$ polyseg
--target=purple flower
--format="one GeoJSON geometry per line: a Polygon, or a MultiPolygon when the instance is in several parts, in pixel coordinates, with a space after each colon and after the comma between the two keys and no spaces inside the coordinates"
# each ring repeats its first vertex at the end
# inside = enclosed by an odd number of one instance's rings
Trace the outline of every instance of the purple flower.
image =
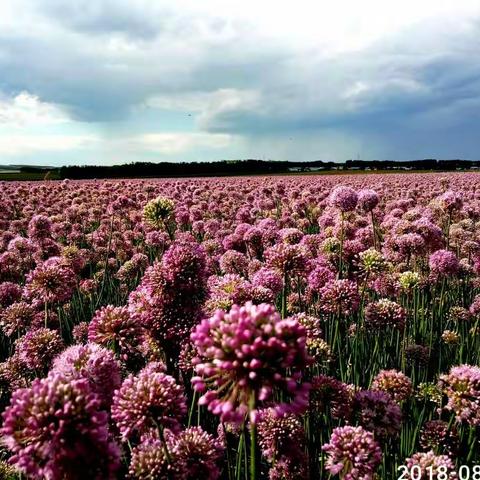
{"type": "Polygon", "coordinates": [[[167,429],[178,431],[180,426],[180,422],[187,410],[183,387],[177,384],[174,378],[161,372],[155,372],[148,369],[140,372],[137,376],[129,375],[123,382],[119,390],[115,391],[112,408],[112,418],[118,427],[123,439],[127,439],[147,433],[158,428],[167,429]]]}
{"type": "Polygon", "coordinates": [[[440,479],[456,479],[458,478],[453,460],[448,455],[437,455],[431,450],[425,453],[423,452],[414,453],[412,457],[406,459],[406,464],[408,471],[412,471],[413,466],[414,468],[419,469],[420,475],[419,479],[423,480],[440,479]]]}
{"type": "Polygon", "coordinates": [[[27,276],[25,288],[27,296],[32,299],[39,300],[44,303],[57,303],[69,301],[73,294],[77,284],[76,276],[73,270],[59,263],[52,261],[38,266],[32,271],[27,276]]]}
{"type": "Polygon", "coordinates": [[[458,259],[454,253],[450,251],[446,250],[438,250],[429,256],[429,266],[431,271],[434,275],[441,276],[454,276],[458,273],[460,265],[458,259]]]}
{"type": "Polygon", "coordinates": [[[7,307],[16,302],[20,301],[22,294],[22,288],[18,285],[12,282],[4,282],[0,284],[0,310],[7,307]]]}
{"type": "Polygon", "coordinates": [[[28,225],[28,234],[31,239],[36,240],[41,240],[50,237],[51,233],[52,224],[51,220],[47,217],[43,215],[34,215],[28,225]]]}
{"type": "Polygon", "coordinates": [[[55,356],[56,356],[64,349],[64,343],[58,332],[45,328],[39,328],[34,330],[30,330],[22,337],[16,341],[15,348],[20,360],[29,368],[38,372],[46,372],[55,356]]]}
{"type": "Polygon", "coordinates": [[[228,313],[219,310],[209,319],[204,320],[196,328],[191,337],[198,350],[199,356],[196,372],[200,376],[191,378],[195,390],[202,392],[209,388],[200,399],[200,404],[207,405],[209,410],[216,415],[220,415],[222,421],[240,423],[244,420],[246,413],[260,407],[259,403],[272,399],[274,389],[280,391],[292,401],[275,405],[276,411],[280,413],[293,413],[304,410],[308,403],[309,383],[301,383],[301,372],[307,366],[309,359],[305,347],[306,335],[305,329],[296,320],[288,319],[282,320],[272,305],[264,304],[256,306],[249,302],[242,307],[234,305],[228,313]]]}
{"type": "Polygon", "coordinates": [[[355,312],[359,308],[360,298],[356,282],[346,279],[336,279],[328,282],[320,289],[319,294],[320,300],[319,304],[321,312],[329,314],[348,315],[355,312]]]}
{"type": "Polygon", "coordinates": [[[98,395],[103,407],[108,409],[111,403],[114,390],[120,387],[121,381],[121,368],[119,363],[111,351],[92,343],[84,345],[75,345],[68,348],[55,359],[52,368],[52,372],[61,374],[67,379],[88,379],[92,392],[98,395]]]}
{"type": "Polygon", "coordinates": [[[342,212],[347,212],[352,211],[356,208],[358,199],[357,193],[352,188],[344,186],[337,186],[331,193],[329,198],[329,202],[331,206],[337,208],[342,212]]]}
{"type": "Polygon", "coordinates": [[[455,454],[457,452],[459,445],[459,439],[458,432],[454,424],[450,426],[447,422],[440,420],[433,420],[426,422],[422,429],[420,439],[420,445],[422,449],[438,451],[440,449],[449,455],[455,454]]]}
{"type": "Polygon", "coordinates": [[[202,314],[201,306],[205,299],[207,291],[206,286],[206,255],[202,248],[195,243],[175,243],[166,252],[161,261],[148,268],[139,287],[130,294],[128,307],[135,321],[148,329],[154,339],[161,343],[168,356],[177,356],[180,343],[187,338],[191,329],[198,321],[202,314]]]}
{"type": "Polygon", "coordinates": [[[314,410],[326,413],[330,413],[333,418],[349,418],[352,410],[352,394],[348,385],[333,377],[325,375],[319,375],[312,378],[312,385],[310,393],[310,408],[314,410]]]}
{"type": "Polygon", "coordinates": [[[6,336],[10,337],[16,333],[25,331],[33,322],[36,312],[33,306],[25,302],[15,302],[0,312],[0,324],[3,331],[6,336]]]}
{"type": "Polygon", "coordinates": [[[449,190],[439,197],[440,203],[445,210],[450,213],[456,210],[460,210],[463,205],[463,201],[462,197],[459,193],[449,190]]]}
{"type": "Polygon", "coordinates": [[[222,271],[227,274],[238,274],[245,277],[248,267],[248,260],[246,256],[240,252],[233,250],[227,250],[220,258],[219,264],[222,271]]]}
{"type": "Polygon", "coordinates": [[[255,286],[259,286],[267,288],[273,292],[276,295],[280,293],[284,286],[284,282],[282,276],[278,272],[278,271],[263,267],[254,273],[252,277],[252,284],[255,286]]]}
{"type": "Polygon", "coordinates": [[[384,439],[397,436],[400,430],[402,421],[402,413],[400,408],[390,395],[381,391],[364,390],[357,393],[354,398],[354,413],[360,425],[366,429],[373,432],[377,438],[384,439]]]}
{"type": "Polygon", "coordinates": [[[368,304],[365,308],[365,327],[370,331],[383,331],[389,327],[395,328],[401,330],[405,327],[405,325],[407,314],[403,307],[394,301],[387,299],[381,299],[379,300],[368,304]]]}
{"type": "Polygon", "coordinates": [[[333,475],[339,475],[342,480],[372,480],[376,469],[380,463],[382,458],[382,453],[379,445],[375,440],[373,434],[365,430],[361,427],[346,426],[344,427],[338,427],[333,430],[329,443],[322,447],[323,451],[327,453],[326,470],[333,475]]]}
{"type": "Polygon", "coordinates": [[[358,192],[358,207],[365,212],[370,212],[377,206],[379,202],[379,198],[378,194],[374,190],[368,189],[363,189],[358,192]]]}
{"type": "Polygon", "coordinates": [[[264,457],[271,463],[281,457],[301,457],[305,444],[305,432],[302,423],[299,418],[292,414],[279,417],[273,409],[265,409],[258,413],[257,429],[258,435],[258,443],[264,457]]]}
{"type": "Polygon", "coordinates": [[[191,427],[181,432],[177,435],[168,435],[168,448],[173,454],[175,459],[175,463],[179,462],[182,470],[182,480],[196,480],[200,479],[209,480],[216,480],[220,477],[221,471],[219,466],[224,449],[220,442],[211,435],[203,431],[201,427],[191,427]]]}
{"type": "Polygon", "coordinates": [[[165,479],[172,480],[182,480],[186,465],[174,455],[174,452],[169,452],[167,457],[167,452],[161,440],[155,439],[148,439],[132,449],[130,464],[128,474],[128,478],[132,480],[149,480],[156,479],[161,480],[165,479]]]}
{"type": "Polygon", "coordinates": [[[388,393],[393,399],[397,403],[407,400],[411,397],[413,390],[412,381],[405,375],[401,372],[393,369],[389,370],[382,370],[374,377],[372,384],[372,390],[377,391],[382,391],[388,393]]]}
{"type": "Polygon", "coordinates": [[[332,269],[326,266],[322,265],[318,265],[311,271],[308,277],[308,290],[312,293],[316,293],[327,284],[331,282],[335,279],[335,274],[332,269]]]}
{"type": "Polygon", "coordinates": [[[109,438],[107,413],[100,409],[100,402],[97,396],[91,392],[89,382],[85,379],[73,380],[69,381],[59,374],[53,374],[43,379],[36,379],[30,388],[19,389],[14,392],[9,405],[3,414],[4,423],[1,431],[6,446],[13,454],[11,462],[30,478],[39,479],[63,480],[65,478],[82,480],[86,478],[99,479],[115,478],[115,473],[119,465],[119,449],[109,438]]]}
{"type": "Polygon", "coordinates": [[[80,344],[86,344],[88,341],[88,335],[89,323],[87,322],[82,322],[74,326],[72,333],[73,339],[75,343],[80,344]]]}
{"type": "Polygon", "coordinates": [[[301,245],[292,245],[285,243],[280,243],[268,248],[265,252],[265,258],[267,267],[275,269],[283,275],[304,274],[306,268],[309,255],[307,249],[301,245]]]}
{"type": "Polygon", "coordinates": [[[126,307],[115,307],[109,305],[98,310],[89,325],[88,332],[88,341],[96,343],[112,350],[119,355],[122,360],[132,359],[139,355],[139,348],[143,340],[143,336],[144,332],[142,326],[131,316],[126,307]]]}
{"type": "Polygon", "coordinates": [[[445,408],[450,411],[454,412],[458,421],[464,421],[471,425],[480,425],[480,367],[468,365],[459,365],[451,368],[448,374],[440,376],[439,385],[448,398],[448,402],[445,408]]]}
{"type": "Polygon", "coordinates": [[[19,388],[25,388],[29,386],[34,376],[34,372],[26,366],[24,362],[19,357],[18,353],[15,353],[9,357],[6,361],[0,364],[0,389],[6,391],[11,392],[19,388]]]}
{"type": "Polygon", "coordinates": [[[476,295],[472,303],[469,308],[469,311],[473,316],[478,317],[480,316],[480,295],[476,295]]]}

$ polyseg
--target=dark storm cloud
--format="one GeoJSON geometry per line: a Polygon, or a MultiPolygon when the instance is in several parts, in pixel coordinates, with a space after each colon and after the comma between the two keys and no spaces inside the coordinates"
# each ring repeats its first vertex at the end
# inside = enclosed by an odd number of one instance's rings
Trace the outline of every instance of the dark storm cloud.
{"type": "Polygon", "coordinates": [[[459,29],[454,22],[421,22],[385,35],[361,48],[329,53],[309,41],[303,46],[279,35],[268,36],[248,23],[214,14],[197,14],[170,3],[145,0],[101,0],[95,1],[21,0],[31,6],[32,28],[14,28],[0,33],[0,94],[12,97],[24,91],[65,109],[75,121],[99,122],[114,133],[116,122],[126,120],[156,96],[163,99],[157,113],[161,115],[169,97],[194,99],[180,102],[185,113],[193,113],[200,131],[238,135],[255,144],[261,136],[269,140],[301,131],[313,143],[317,134],[336,131],[342,136],[354,135],[382,145],[382,151],[410,151],[451,144],[448,150],[471,153],[479,146],[473,125],[478,122],[480,98],[480,52],[478,45],[480,26],[478,19],[470,18],[459,29]]]}

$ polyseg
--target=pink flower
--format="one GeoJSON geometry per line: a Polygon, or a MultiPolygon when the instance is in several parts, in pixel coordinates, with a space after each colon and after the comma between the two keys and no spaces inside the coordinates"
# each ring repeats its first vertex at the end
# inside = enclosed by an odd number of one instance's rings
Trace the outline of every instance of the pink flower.
{"type": "Polygon", "coordinates": [[[429,256],[429,266],[432,273],[439,276],[454,276],[458,273],[460,265],[458,259],[454,253],[450,251],[446,250],[438,250],[429,256]]]}
{"type": "Polygon", "coordinates": [[[471,425],[480,425],[480,367],[468,365],[461,365],[450,368],[450,373],[440,376],[439,385],[448,398],[448,402],[445,408],[450,411],[454,412],[458,421],[464,421],[471,425]]]}
{"type": "Polygon", "coordinates": [[[82,379],[68,381],[60,374],[53,374],[45,378],[35,380],[30,388],[16,390],[13,394],[9,405],[3,414],[4,423],[1,431],[7,448],[13,452],[12,463],[30,478],[60,480],[65,478],[82,480],[86,478],[97,479],[113,479],[119,466],[119,449],[109,438],[107,412],[100,410],[100,402],[97,396],[91,392],[88,380],[82,379]]]}
{"type": "Polygon", "coordinates": [[[331,206],[338,208],[342,212],[347,212],[352,211],[356,208],[358,199],[357,193],[352,188],[344,186],[338,186],[331,192],[329,200],[331,206]]]}
{"type": "Polygon", "coordinates": [[[302,383],[301,375],[309,360],[306,350],[306,331],[296,320],[288,319],[282,320],[272,305],[264,304],[256,306],[248,302],[242,308],[234,304],[229,313],[219,310],[209,319],[204,320],[196,328],[191,337],[199,353],[199,357],[196,371],[199,376],[192,379],[195,390],[205,392],[200,400],[200,404],[207,405],[209,410],[221,417],[222,421],[241,423],[247,413],[259,407],[261,403],[271,399],[275,389],[281,391],[291,402],[276,403],[275,410],[280,413],[296,412],[304,410],[308,403],[309,383],[302,383]]]}
{"type": "Polygon", "coordinates": [[[177,384],[174,378],[161,372],[146,369],[140,372],[137,376],[129,375],[123,382],[119,390],[115,391],[112,408],[112,418],[115,422],[121,434],[123,439],[137,437],[150,431],[155,431],[159,428],[178,431],[180,427],[180,422],[187,412],[183,387],[177,384]]]}
{"type": "Polygon", "coordinates": [[[382,453],[379,445],[375,440],[373,434],[365,430],[361,427],[346,426],[344,427],[338,427],[333,430],[329,443],[322,447],[323,451],[327,454],[326,468],[329,473],[333,475],[339,475],[344,480],[372,480],[376,469],[380,463],[382,458],[382,453]]]}

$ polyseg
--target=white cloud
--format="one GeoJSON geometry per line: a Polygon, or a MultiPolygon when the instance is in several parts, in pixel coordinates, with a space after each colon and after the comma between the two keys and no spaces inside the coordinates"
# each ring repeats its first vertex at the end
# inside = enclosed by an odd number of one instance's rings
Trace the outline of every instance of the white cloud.
{"type": "Polygon", "coordinates": [[[16,156],[27,155],[36,153],[51,152],[66,152],[71,150],[91,148],[98,145],[98,138],[94,136],[80,135],[39,135],[24,134],[20,135],[0,135],[0,155],[11,156],[16,156]]]}
{"type": "Polygon", "coordinates": [[[196,148],[203,148],[220,149],[228,147],[232,141],[232,135],[224,134],[197,133],[193,132],[183,133],[177,132],[171,133],[164,132],[160,133],[152,133],[131,137],[121,141],[120,143],[124,144],[131,149],[168,155],[184,153],[192,150],[196,148]]]}
{"type": "Polygon", "coordinates": [[[39,97],[24,91],[12,98],[2,99],[0,96],[0,126],[7,127],[20,127],[61,124],[71,121],[62,109],[52,104],[41,101],[39,97]]]}

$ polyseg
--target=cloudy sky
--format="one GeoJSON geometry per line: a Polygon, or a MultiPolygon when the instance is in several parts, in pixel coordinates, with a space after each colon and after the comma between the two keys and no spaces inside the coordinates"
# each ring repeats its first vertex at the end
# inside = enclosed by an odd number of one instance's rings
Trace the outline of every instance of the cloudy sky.
{"type": "Polygon", "coordinates": [[[361,0],[309,1],[226,0],[1,0],[0,25],[0,164],[109,164],[136,161],[197,161],[230,158],[259,158],[342,161],[349,158],[480,158],[480,0],[361,0]]]}

